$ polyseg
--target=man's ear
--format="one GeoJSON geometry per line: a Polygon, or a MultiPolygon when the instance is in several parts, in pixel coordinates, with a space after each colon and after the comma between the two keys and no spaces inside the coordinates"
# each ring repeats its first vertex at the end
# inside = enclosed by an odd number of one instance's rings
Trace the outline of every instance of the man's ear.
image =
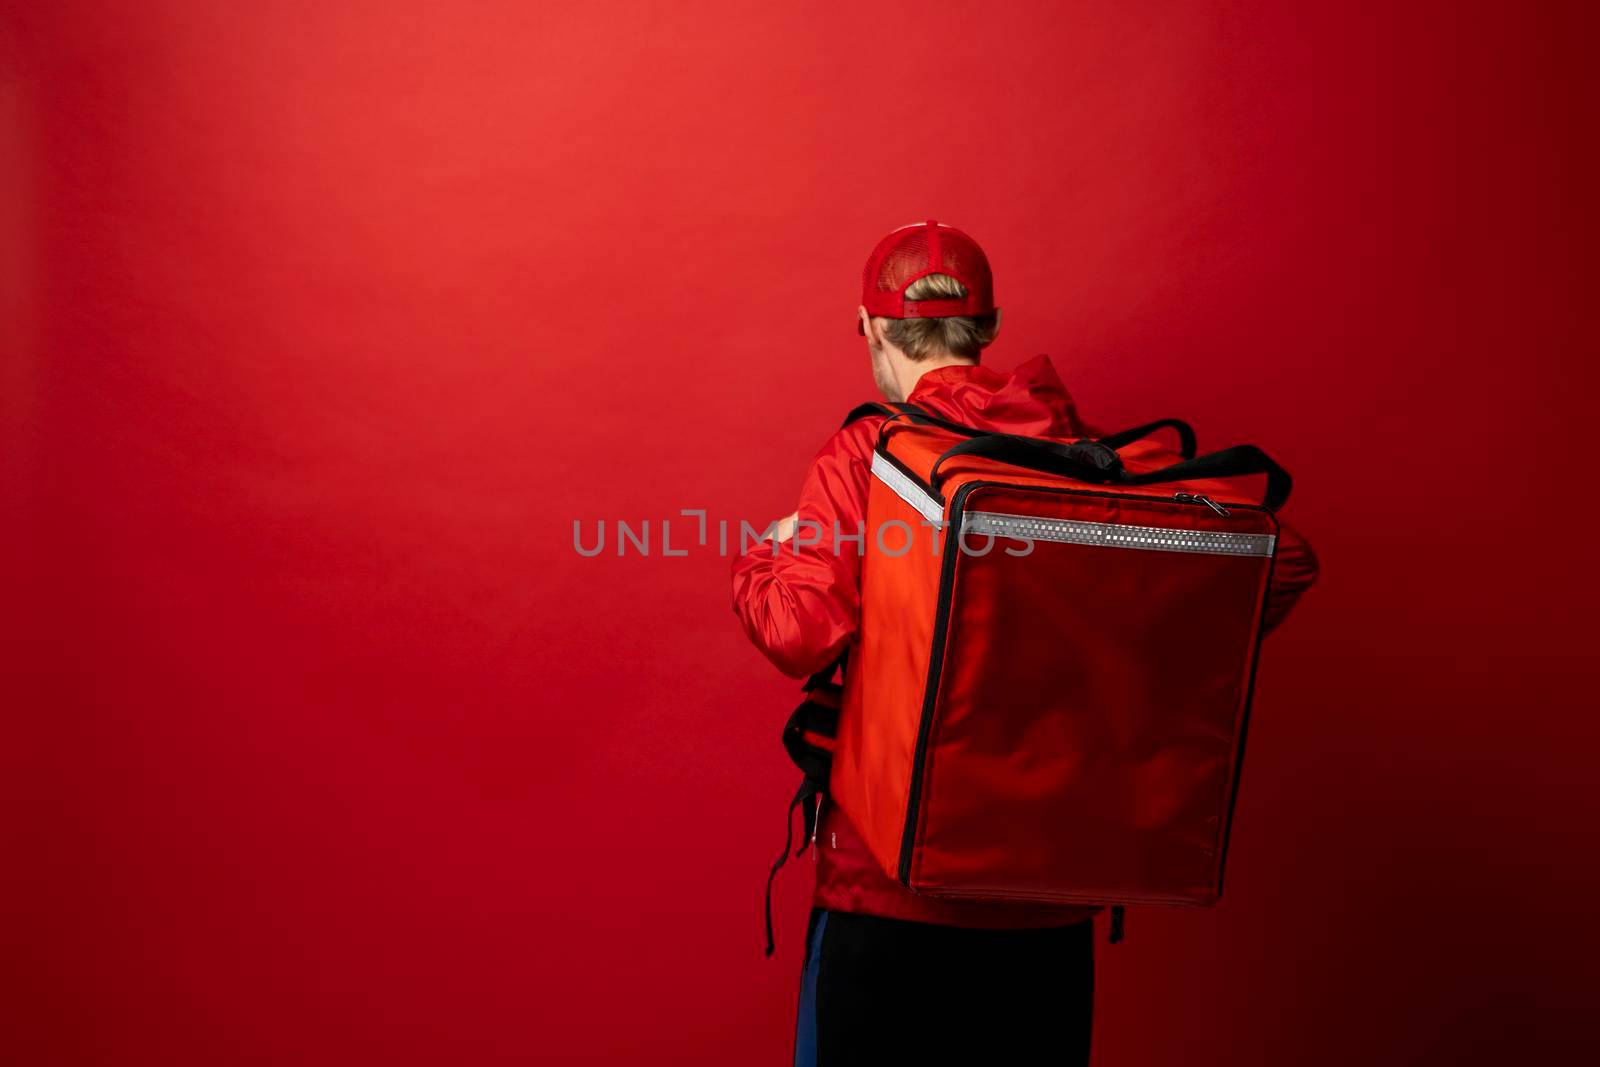
{"type": "Polygon", "coordinates": [[[869,316],[867,311],[864,306],[858,306],[858,334],[865,337],[870,336],[869,331],[869,316]]]}

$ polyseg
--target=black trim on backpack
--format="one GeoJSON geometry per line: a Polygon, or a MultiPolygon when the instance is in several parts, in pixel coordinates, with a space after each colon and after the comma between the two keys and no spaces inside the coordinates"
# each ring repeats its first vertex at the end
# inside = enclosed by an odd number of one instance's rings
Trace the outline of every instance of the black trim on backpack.
{"type": "Polygon", "coordinates": [[[1266,633],[1265,620],[1265,607],[1270,596],[1277,558],[1276,550],[1269,559],[1261,619],[1257,627],[1256,643],[1247,684],[1245,704],[1241,714],[1234,772],[1218,862],[1217,890],[1219,898],[1223,890],[1228,852],[1231,841],[1231,829],[1240,787],[1248,731],[1255,692],[1255,682],[1260,660],[1261,646],[1266,633]]]}
{"type": "Polygon", "coordinates": [[[979,482],[963,484],[952,503],[942,553],[940,582],[936,599],[934,627],[931,641],[929,669],[922,711],[913,752],[913,764],[908,791],[907,811],[897,872],[899,883],[910,888],[910,871],[919,811],[926,755],[937,696],[950,615],[949,605],[966,496],[979,482]]]}

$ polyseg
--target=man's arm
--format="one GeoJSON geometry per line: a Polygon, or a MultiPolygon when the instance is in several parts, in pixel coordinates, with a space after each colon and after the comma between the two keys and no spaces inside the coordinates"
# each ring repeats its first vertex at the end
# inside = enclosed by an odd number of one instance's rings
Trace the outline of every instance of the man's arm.
{"type": "Polygon", "coordinates": [[[859,615],[860,540],[835,541],[835,529],[852,538],[864,522],[870,475],[870,455],[881,417],[856,420],[832,436],[817,453],[802,484],[797,510],[798,529],[792,536],[776,541],[766,538],[733,562],[733,607],[751,640],[783,673],[803,678],[831,664],[856,633],[859,615]]]}

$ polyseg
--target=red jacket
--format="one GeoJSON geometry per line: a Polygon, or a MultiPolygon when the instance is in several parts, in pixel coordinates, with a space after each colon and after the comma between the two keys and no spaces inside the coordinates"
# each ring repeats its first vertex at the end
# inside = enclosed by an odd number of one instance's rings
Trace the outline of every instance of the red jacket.
{"type": "MultiPolygon", "coordinates": [[[[752,641],[786,674],[801,679],[832,663],[855,635],[858,620],[860,552],[853,540],[834,551],[834,526],[849,537],[865,519],[872,451],[883,417],[857,420],[834,434],[817,453],[803,483],[797,508],[799,519],[819,524],[817,542],[799,548],[786,544],[776,556],[765,540],[734,561],[733,575],[734,608],[752,641]]],[[[1097,909],[1032,903],[941,900],[916,894],[899,885],[879,867],[843,813],[834,805],[824,803],[817,837],[815,905],[830,909],[970,927],[1036,927],[1081,921],[1097,909]]],[[[1055,438],[1099,436],[1107,431],[1083,423],[1047,356],[1036,357],[1008,375],[977,365],[948,365],[924,373],[907,399],[935,413],[979,428],[1055,438]]],[[[1266,631],[1281,623],[1298,597],[1317,578],[1317,560],[1305,540],[1280,518],[1281,529],[1264,618],[1266,631]]]]}

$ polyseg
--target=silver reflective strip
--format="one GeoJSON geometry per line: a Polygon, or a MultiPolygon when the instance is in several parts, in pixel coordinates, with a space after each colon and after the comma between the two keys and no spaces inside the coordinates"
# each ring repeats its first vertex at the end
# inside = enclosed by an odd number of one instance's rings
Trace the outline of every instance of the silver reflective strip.
{"type": "Polygon", "coordinates": [[[871,466],[872,474],[931,523],[940,524],[943,519],[943,508],[935,499],[878,452],[874,452],[871,466]]]}
{"type": "Polygon", "coordinates": [[[1274,553],[1275,535],[1166,528],[1033,517],[986,512],[967,512],[962,520],[963,533],[984,534],[1015,539],[1177,552],[1266,557],[1274,553]]]}

